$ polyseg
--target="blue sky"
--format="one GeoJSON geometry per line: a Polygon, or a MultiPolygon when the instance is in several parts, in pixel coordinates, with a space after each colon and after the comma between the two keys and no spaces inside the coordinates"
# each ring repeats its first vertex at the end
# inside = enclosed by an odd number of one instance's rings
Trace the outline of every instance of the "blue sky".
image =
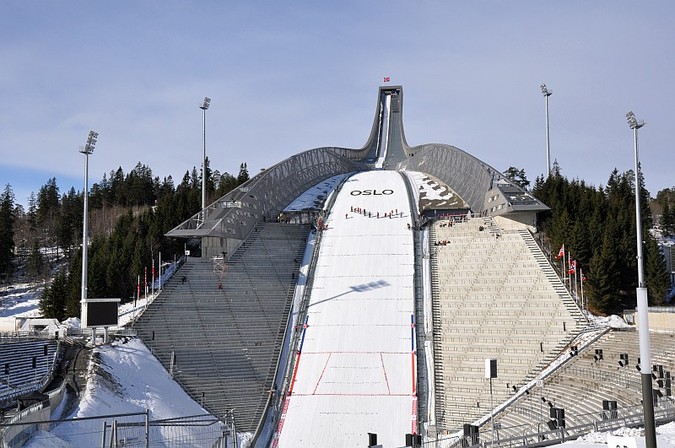
{"type": "Polygon", "coordinates": [[[596,185],[605,184],[612,169],[627,170],[633,167],[632,133],[624,116],[629,109],[648,123],[640,132],[640,156],[649,192],[674,186],[675,152],[672,147],[675,98],[675,30],[675,2],[668,0],[644,2],[613,0],[551,2],[533,1],[283,1],[85,1],[3,0],[0,9],[0,184],[10,184],[21,204],[51,177],[55,177],[62,192],[83,188],[83,156],[77,152],[92,128],[101,134],[90,161],[90,181],[120,166],[128,173],[140,160],[161,177],[172,175],[177,183],[185,172],[200,164],[202,115],[198,107],[205,95],[213,99],[207,115],[207,148],[212,168],[237,174],[240,162],[247,162],[251,174],[305,149],[323,146],[361,147],[367,138],[374,118],[377,90],[385,76],[403,86],[405,134],[410,145],[437,142],[458,146],[502,171],[511,165],[524,169],[530,180],[545,172],[545,116],[540,84],[544,81],[554,93],[550,100],[552,158],[558,159],[564,175],[596,185]]]}

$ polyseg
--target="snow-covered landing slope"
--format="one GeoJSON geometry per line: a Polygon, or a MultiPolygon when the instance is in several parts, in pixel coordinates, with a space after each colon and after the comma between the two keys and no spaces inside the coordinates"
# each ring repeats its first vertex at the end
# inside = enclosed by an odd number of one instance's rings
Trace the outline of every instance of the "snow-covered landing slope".
{"type": "MultiPolygon", "coordinates": [[[[134,338],[125,343],[119,342],[96,348],[92,356],[87,385],[76,408],[62,418],[79,418],[115,414],[144,412],[149,409],[149,419],[154,420],[208,414],[202,407],[188,396],[154,357],[140,339],[134,338]]],[[[44,446],[69,447],[79,447],[100,446],[103,419],[81,422],[67,422],[59,424],[48,433],[38,434],[28,448],[36,448],[44,446]]],[[[180,428],[180,435],[171,428],[152,427],[150,436],[154,446],[161,446],[162,442],[172,442],[171,446],[198,446],[211,447],[219,434],[221,425],[216,428],[212,427],[180,428]],[[175,438],[180,437],[185,443],[184,445],[175,438]]],[[[128,437],[142,439],[142,427],[128,437]]],[[[143,416],[128,421],[143,421],[143,416]]],[[[108,418],[107,423],[112,425],[113,419],[108,418]]],[[[124,422],[125,418],[118,418],[119,422],[124,422]]]]}
{"type": "Polygon", "coordinates": [[[378,433],[378,442],[386,446],[402,446],[406,434],[416,431],[416,387],[412,321],[414,291],[413,287],[414,259],[412,232],[408,226],[411,222],[407,190],[400,174],[392,171],[371,171],[354,175],[345,184],[337,197],[323,234],[300,356],[290,395],[281,418],[280,429],[273,446],[334,447],[366,446],[369,433],[378,433]]]}

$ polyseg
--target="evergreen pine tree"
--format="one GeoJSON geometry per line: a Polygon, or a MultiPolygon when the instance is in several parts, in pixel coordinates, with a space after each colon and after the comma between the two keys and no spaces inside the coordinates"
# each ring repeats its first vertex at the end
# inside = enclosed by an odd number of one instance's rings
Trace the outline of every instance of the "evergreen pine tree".
{"type": "Polygon", "coordinates": [[[57,185],[56,178],[52,178],[48,180],[47,184],[40,188],[37,198],[37,208],[36,213],[37,223],[42,229],[46,230],[46,241],[43,241],[43,244],[50,245],[56,244],[57,239],[56,234],[57,222],[60,204],[59,197],[59,189],[57,185]]]}
{"type": "Polygon", "coordinates": [[[675,209],[671,209],[668,199],[662,201],[662,209],[660,223],[662,231],[664,235],[673,235],[675,232],[675,216],[673,213],[675,209]]]}
{"type": "Polygon", "coordinates": [[[60,211],[58,218],[57,238],[58,244],[64,251],[64,252],[70,258],[72,248],[79,240],[79,235],[81,230],[83,215],[83,205],[80,194],[76,193],[75,188],[71,188],[68,193],[62,197],[60,211]]]}
{"type": "Polygon", "coordinates": [[[649,300],[650,304],[656,306],[663,305],[667,293],[670,287],[670,281],[668,272],[666,268],[665,259],[658,246],[656,240],[647,234],[644,251],[645,253],[645,278],[648,290],[649,300]]]}
{"type": "Polygon", "coordinates": [[[37,224],[37,199],[35,193],[31,192],[28,200],[29,208],[28,206],[27,219],[28,223],[31,228],[35,228],[37,224]]]}
{"type": "MultiPolygon", "coordinates": [[[[71,258],[69,266],[69,272],[67,276],[67,292],[65,302],[65,317],[80,317],[81,313],[80,306],[82,295],[81,285],[82,281],[82,276],[81,259],[82,253],[80,249],[71,258]]],[[[91,285],[91,275],[95,272],[89,269],[88,274],[88,285],[91,285]]],[[[90,286],[88,286],[88,297],[98,297],[92,295],[91,292],[90,286]]]]}
{"type": "Polygon", "coordinates": [[[90,297],[99,298],[110,296],[106,293],[108,288],[106,273],[108,264],[110,260],[108,246],[102,237],[93,239],[90,249],[89,265],[88,284],[88,290],[90,297]]]}
{"type": "Polygon", "coordinates": [[[510,165],[503,173],[505,177],[521,188],[527,190],[531,182],[527,179],[524,169],[519,169],[510,165]]]}
{"type": "Polygon", "coordinates": [[[67,277],[67,289],[65,303],[65,311],[64,318],[75,317],[81,317],[81,271],[71,270],[67,277]]]}
{"type": "Polygon", "coordinates": [[[554,247],[561,247],[564,243],[569,250],[571,247],[571,237],[573,229],[572,222],[566,209],[563,209],[560,213],[554,214],[551,227],[551,239],[554,247]]]}
{"type": "Polygon", "coordinates": [[[588,228],[587,224],[581,220],[577,220],[573,227],[573,230],[571,236],[571,246],[574,250],[573,254],[578,263],[583,264],[587,264],[590,260],[592,256],[592,246],[589,241],[588,228]]]}
{"type": "Polygon", "coordinates": [[[14,222],[15,218],[14,213],[14,194],[9,184],[7,184],[3,192],[0,196],[0,277],[8,277],[12,272],[12,262],[14,255],[14,222]]]}
{"type": "Polygon", "coordinates": [[[618,261],[616,243],[616,239],[618,232],[615,226],[610,222],[607,226],[602,245],[595,253],[591,260],[587,283],[588,287],[589,305],[590,309],[595,312],[601,314],[608,314],[621,309],[619,295],[616,286],[620,274],[617,265],[618,261]]]}
{"type": "Polygon", "coordinates": [[[45,288],[39,301],[39,308],[44,318],[54,318],[60,321],[64,320],[65,316],[65,305],[68,292],[66,275],[59,272],[53,280],[51,285],[45,288]]]}
{"type": "Polygon", "coordinates": [[[247,164],[243,162],[240,166],[240,170],[238,175],[237,178],[237,184],[240,185],[244,183],[248,180],[249,180],[249,174],[247,168],[247,164]]]}

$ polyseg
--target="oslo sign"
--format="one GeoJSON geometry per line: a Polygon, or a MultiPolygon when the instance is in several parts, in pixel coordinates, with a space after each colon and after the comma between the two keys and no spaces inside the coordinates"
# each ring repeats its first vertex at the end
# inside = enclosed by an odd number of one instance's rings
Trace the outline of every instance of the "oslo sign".
{"type": "Polygon", "coordinates": [[[392,195],[394,190],[388,189],[379,190],[375,189],[374,190],[368,189],[364,189],[366,190],[352,190],[350,194],[353,196],[362,196],[360,195],[367,196],[371,195],[375,196],[388,195],[392,195]]]}

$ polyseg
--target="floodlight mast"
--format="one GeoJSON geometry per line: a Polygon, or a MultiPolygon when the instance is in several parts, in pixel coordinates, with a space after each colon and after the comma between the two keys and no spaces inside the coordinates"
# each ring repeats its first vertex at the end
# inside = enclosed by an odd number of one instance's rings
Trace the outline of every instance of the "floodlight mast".
{"type": "Polygon", "coordinates": [[[203,111],[203,149],[202,172],[202,209],[201,224],[205,223],[206,213],[205,209],[206,207],[206,112],[209,108],[211,100],[209,97],[205,97],[202,104],[199,108],[203,111]]]}
{"type": "Polygon", "coordinates": [[[547,179],[550,175],[550,170],[551,166],[550,159],[550,146],[549,123],[549,97],[553,94],[552,90],[549,90],[543,82],[540,87],[545,99],[546,123],[546,163],[547,165],[546,169],[546,173],[547,179]]]}
{"type": "Polygon", "coordinates": [[[638,130],[646,123],[642,120],[638,121],[633,112],[629,111],[626,115],[628,123],[634,134],[635,184],[636,228],[637,244],[638,285],[636,289],[637,302],[640,368],[642,386],[643,406],[645,430],[645,440],[647,448],[656,448],[656,439],[653,396],[651,359],[650,348],[648,314],[648,292],[645,284],[643,254],[642,227],[640,197],[640,178],[638,148],[638,130]]]}
{"type": "Polygon", "coordinates": [[[98,133],[93,130],[89,132],[86,144],[78,151],[85,155],[84,189],[83,196],[83,226],[82,249],[82,270],[81,293],[81,328],[87,328],[87,323],[88,276],[88,157],[93,153],[98,137],[98,133]]]}

